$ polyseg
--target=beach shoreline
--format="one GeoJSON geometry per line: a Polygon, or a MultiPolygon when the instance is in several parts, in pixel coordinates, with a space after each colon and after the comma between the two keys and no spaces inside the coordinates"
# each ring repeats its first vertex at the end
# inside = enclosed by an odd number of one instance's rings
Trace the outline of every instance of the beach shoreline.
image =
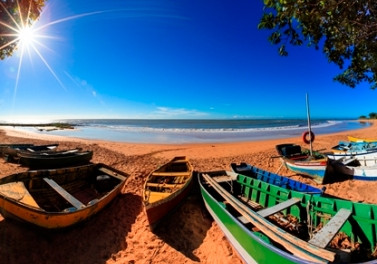
{"type": "MultiPolygon", "coordinates": [[[[270,158],[277,155],[275,145],[283,143],[295,143],[305,146],[300,136],[289,138],[257,141],[213,143],[156,144],[132,143],[82,139],[33,133],[0,128],[0,138],[2,143],[30,143],[37,144],[58,143],[61,149],[80,147],[94,152],[92,163],[104,163],[130,175],[122,195],[107,208],[84,224],[64,232],[48,233],[11,221],[0,218],[0,263],[175,263],[243,263],[219,228],[206,211],[199,194],[194,191],[183,205],[167,219],[156,233],[150,232],[146,217],[143,211],[141,195],[144,181],[150,172],[175,156],[187,156],[196,171],[229,170],[230,163],[246,162],[268,171],[275,172],[317,187],[326,187],[327,194],[350,200],[369,203],[377,203],[377,182],[368,182],[345,179],[321,185],[308,178],[296,175],[281,167],[280,160],[270,158]]],[[[350,131],[316,135],[313,145],[314,149],[328,150],[339,142],[347,140],[347,135],[363,138],[377,138],[377,126],[375,121],[369,121],[372,125],[368,127],[350,131]]],[[[10,174],[27,170],[27,168],[0,160],[0,178],[10,174]]]]}
{"type": "MultiPolygon", "coordinates": [[[[42,129],[38,126],[25,126],[20,125],[14,126],[7,126],[7,128],[16,131],[46,135],[64,136],[70,138],[76,138],[111,141],[130,143],[163,144],[167,144],[171,145],[178,144],[238,142],[259,141],[279,138],[281,139],[294,137],[301,134],[307,130],[307,120],[301,119],[253,119],[202,120],[151,120],[148,122],[147,120],[109,119],[97,119],[95,120],[69,120],[78,124],[72,129],[56,129],[56,127],[46,127],[42,129]]],[[[368,127],[371,123],[360,120],[343,120],[317,119],[312,122],[311,129],[316,135],[334,133],[344,131],[356,130],[360,128],[368,127]]]]}

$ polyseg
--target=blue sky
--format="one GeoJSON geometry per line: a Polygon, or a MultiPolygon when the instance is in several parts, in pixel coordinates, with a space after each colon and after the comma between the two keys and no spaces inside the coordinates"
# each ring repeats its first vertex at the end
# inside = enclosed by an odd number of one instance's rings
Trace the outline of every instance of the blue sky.
{"type": "Polygon", "coordinates": [[[331,79],[340,72],[337,67],[328,63],[322,52],[306,47],[288,47],[289,57],[279,57],[276,47],[268,42],[269,31],[256,29],[263,9],[262,1],[245,0],[233,1],[229,0],[217,1],[183,0],[179,1],[137,0],[122,1],[116,0],[101,1],[93,0],[49,0],[35,28],[41,27],[35,46],[40,55],[33,49],[24,53],[19,74],[20,50],[12,57],[0,62],[0,120],[75,118],[306,118],[305,94],[309,93],[311,118],[355,118],[377,111],[375,102],[377,94],[366,85],[361,85],[354,89],[339,84],[331,79]]]}

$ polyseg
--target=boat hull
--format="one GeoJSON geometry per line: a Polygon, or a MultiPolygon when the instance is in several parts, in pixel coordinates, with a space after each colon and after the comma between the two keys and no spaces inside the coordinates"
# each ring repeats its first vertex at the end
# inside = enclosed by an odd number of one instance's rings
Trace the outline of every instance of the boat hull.
{"type": "Polygon", "coordinates": [[[309,150],[303,149],[298,145],[294,144],[280,144],[276,145],[276,149],[280,157],[282,164],[288,169],[296,173],[308,176],[312,178],[316,183],[322,184],[326,181],[326,177],[330,170],[328,157],[317,152],[312,152],[311,155],[309,150]]]}
{"type": "Polygon", "coordinates": [[[144,208],[149,224],[151,231],[155,229],[162,219],[169,215],[187,197],[193,186],[193,170],[192,166],[185,156],[180,156],[175,158],[150,173],[144,185],[143,192],[143,198],[144,208]]]}
{"type": "Polygon", "coordinates": [[[255,263],[264,264],[277,263],[281,264],[288,263],[314,263],[295,257],[295,256],[282,251],[273,246],[269,243],[269,239],[262,234],[257,232],[253,232],[248,229],[237,219],[228,212],[225,205],[217,200],[200,184],[200,191],[206,208],[234,248],[238,253],[245,263],[255,263]]]}
{"type": "Polygon", "coordinates": [[[73,212],[60,212],[52,213],[41,211],[37,209],[32,208],[25,206],[21,206],[15,202],[0,198],[0,211],[3,216],[11,218],[22,222],[26,222],[33,225],[44,228],[49,229],[58,229],[70,227],[90,218],[96,214],[100,211],[114,199],[120,192],[122,186],[119,187],[99,202],[82,210],[77,211],[73,212]]]}
{"type": "Polygon", "coordinates": [[[358,138],[356,137],[348,136],[348,140],[351,142],[364,142],[373,143],[377,143],[377,139],[365,138],[358,138]]]}
{"type": "Polygon", "coordinates": [[[89,163],[93,155],[93,151],[77,151],[79,152],[69,153],[69,151],[67,155],[63,155],[53,153],[45,155],[36,154],[30,153],[18,153],[19,159],[19,163],[23,165],[32,169],[38,169],[57,168],[80,165],[89,163]]]}
{"type": "Polygon", "coordinates": [[[161,201],[156,203],[145,205],[145,212],[147,216],[151,231],[157,227],[161,220],[167,216],[182,203],[185,198],[187,197],[191,190],[193,185],[193,181],[191,177],[184,187],[172,195],[161,201]]]}
{"type": "Polygon", "coordinates": [[[356,165],[346,165],[344,164],[340,161],[335,161],[333,162],[335,170],[340,174],[346,175],[348,177],[352,179],[367,181],[376,181],[377,179],[377,164],[375,163],[372,165],[366,165],[360,164],[358,160],[354,161],[358,164],[356,165]]]}
{"type": "Polygon", "coordinates": [[[376,162],[373,161],[377,159],[377,151],[371,151],[369,152],[365,151],[361,151],[359,152],[338,152],[328,153],[326,154],[329,159],[336,160],[343,160],[352,159],[354,158],[360,161],[365,161],[366,163],[364,164],[368,165],[372,165],[376,162]]]}
{"type": "Polygon", "coordinates": [[[327,174],[328,162],[326,161],[305,162],[295,161],[290,160],[285,158],[281,158],[282,162],[284,163],[285,167],[294,172],[298,174],[300,174],[312,177],[315,182],[322,184],[324,181],[325,175],[327,174]]]}
{"type": "MultiPolygon", "coordinates": [[[[1,185],[4,186],[18,179],[27,185],[32,185],[31,181],[39,180],[40,177],[48,177],[59,181],[59,177],[64,177],[69,178],[73,175],[82,175],[89,172],[98,175],[97,170],[105,170],[107,173],[101,172],[101,175],[115,175],[111,180],[116,182],[112,188],[97,198],[84,202],[85,206],[78,208],[68,207],[63,210],[48,210],[41,205],[34,202],[30,203],[23,202],[13,198],[11,195],[12,190],[5,192],[6,188],[0,189],[0,211],[3,216],[7,218],[11,218],[43,228],[48,229],[55,229],[66,228],[72,226],[88,219],[99,212],[113,200],[121,191],[125,184],[128,175],[103,164],[90,164],[90,165],[52,170],[40,170],[30,171],[23,173],[11,175],[1,180],[1,185]]],[[[85,199],[85,193],[81,193],[76,192],[76,196],[81,196],[81,200],[85,199]]],[[[92,184],[102,185],[103,189],[107,182],[93,182],[92,184]]],[[[30,188],[28,194],[30,193],[37,200],[36,196],[30,188]]],[[[75,186],[74,181],[66,185],[75,186]]],[[[45,192],[46,196],[52,194],[45,192]]],[[[90,191],[87,188],[86,192],[90,191]]]]}
{"type": "Polygon", "coordinates": [[[373,252],[377,244],[375,233],[377,225],[377,206],[333,198],[307,194],[292,191],[254,179],[245,182],[238,177],[214,176],[199,172],[198,179],[201,193],[206,207],[230,242],[246,263],[329,263],[333,262],[340,263],[376,263],[375,259],[368,257],[366,252],[373,252]],[[338,248],[337,238],[333,239],[337,232],[341,232],[340,237],[345,235],[353,246],[356,242],[362,249],[361,254],[351,250],[348,254],[338,248]],[[279,225],[286,220],[289,224],[296,223],[305,224],[308,229],[304,228],[304,232],[299,235],[288,236],[285,227],[279,225]],[[329,240],[322,245],[314,242],[313,237],[317,236],[322,230],[326,236],[320,235],[321,239],[330,236],[329,240]],[[341,211],[347,211],[348,215],[343,219],[338,229],[334,230],[334,222],[341,221],[337,214],[341,211]],[[282,204],[296,199],[296,203],[283,207],[282,204]],[[288,220],[283,218],[292,216],[296,218],[288,220]],[[295,245],[297,253],[292,252],[295,245]],[[313,234],[311,230],[316,230],[313,234]]]}

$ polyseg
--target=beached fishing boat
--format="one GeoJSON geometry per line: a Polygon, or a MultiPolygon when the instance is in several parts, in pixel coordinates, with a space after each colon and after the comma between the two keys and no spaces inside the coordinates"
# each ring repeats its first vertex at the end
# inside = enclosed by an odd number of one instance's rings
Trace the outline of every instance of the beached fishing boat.
{"type": "Polygon", "coordinates": [[[0,146],[0,155],[7,161],[13,162],[18,160],[18,153],[23,152],[33,152],[33,153],[42,151],[46,152],[55,150],[59,144],[34,145],[32,144],[3,144],[1,145],[0,146]]]}
{"type": "Polygon", "coordinates": [[[348,136],[348,140],[351,142],[362,142],[373,143],[377,143],[377,139],[367,138],[361,138],[350,136],[348,136]]]}
{"type": "MultiPolygon", "coordinates": [[[[263,170],[259,168],[246,163],[242,163],[238,164],[232,162],[230,166],[233,172],[247,176],[256,179],[291,190],[307,193],[313,194],[317,194],[319,195],[323,193],[325,188],[320,189],[302,182],[291,179],[278,174],[263,170]]],[[[223,171],[218,173],[225,173],[223,171]]],[[[228,173],[230,172],[225,172],[228,173]]]]}
{"type": "Polygon", "coordinates": [[[13,218],[44,228],[51,229],[55,229],[68,227],[83,221],[97,213],[113,200],[121,191],[129,175],[103,164],[90,164],[82,166],[57,169],[41,170],[30,170],[26,172],[14,174],[0,179],[0,211],[3,216],[7,218],[13,218]]]}
{"type": "Polygon", "coordinates": [[[377,244],[375,231],[377,227],[377,205],[366,204],[297,192],[273,185],[239,174],[223,175],[203,173],[198,173],[198,179],[201,193],[206,207],[216,222],[245,263],[368,263],[376,263],[376,255],[375,251],[377,244]]]}
{"type": "Polygon", "coordinates": [[[24,143],[20,143],[22,144],[0,144],[0,154],[3,154],[3,150],[10,147],[13,148],[22,148],[34,146],[34,144],[24,143]]]}
{"type": "Polygon", "coordinates": [[[345,160],[356,159],[360,161],[364,159],[366,166],[373,165],[374,163],[374,159],[377,159],[377,144],[373,143],[363,142],[342,142],[337,145],[331,148],[331,151],[324,153],[327,157],[333,160],[345,160]]]}
{"type": "Polygon", "coordinates": [[[185,156],[180,157],[176,157],[164,165],[153,171],[148,177],[144,185],[143,196],[144,207],[149,223],[151,230],[155,228],[162,218],[169,214],[176,206],[180,204],[190,191],[193,184],[193,170],[192,166],[185,156]]]}
{"type": "Polygon", "coordinates": [[[312,178],[316,182],[321,184],[325,182],[326,176],[330,170],[329,160],[328,160],[327,156],[313,150],[311,155],[310,151],[301,147],[301,146],[294,144],[280,144],[276,145],[276,149],[279,155],[279,157],[283,165],[290,170],[296,173],[308,176],[312,178]]]}
{"type": "Polygon", "coordinates": [[[22,165],[34,169],[57,168],[87,164],[91,159],[93,155],[93,151],[83,151],[80,149],[69,149],[71,150],[66,150],[51,152],[22,152],[18,153],[18,157],[19,161],[18,162],[22,165]]]}
{"type": "Polygon", "coordinates": [[[336,161],[332,162],[334,169],[337,173],[345,175],[348,178],[359,180],[373,181],[377,181],[377,158],[363,159],[359,159],[350,157],[352,158],[340,159],[336,161]]]}

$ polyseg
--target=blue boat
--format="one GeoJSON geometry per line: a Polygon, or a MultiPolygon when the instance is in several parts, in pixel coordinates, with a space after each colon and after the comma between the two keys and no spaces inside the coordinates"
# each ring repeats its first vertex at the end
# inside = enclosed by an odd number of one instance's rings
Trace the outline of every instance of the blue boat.
{"type": "Polygon", "coordinates": [[[263,170],[259,168],[243,162],[239,164],[233,163],[232,162],[230,166],[233,172],[253,178],[265,182],[281,187],[291,190],[297,191],[310,194],[316,194],[321,195],[325,190],[325,186],[321,189],[315,187],[296,180],[290,179],[286,177],[267,171],[263,170]]]}

